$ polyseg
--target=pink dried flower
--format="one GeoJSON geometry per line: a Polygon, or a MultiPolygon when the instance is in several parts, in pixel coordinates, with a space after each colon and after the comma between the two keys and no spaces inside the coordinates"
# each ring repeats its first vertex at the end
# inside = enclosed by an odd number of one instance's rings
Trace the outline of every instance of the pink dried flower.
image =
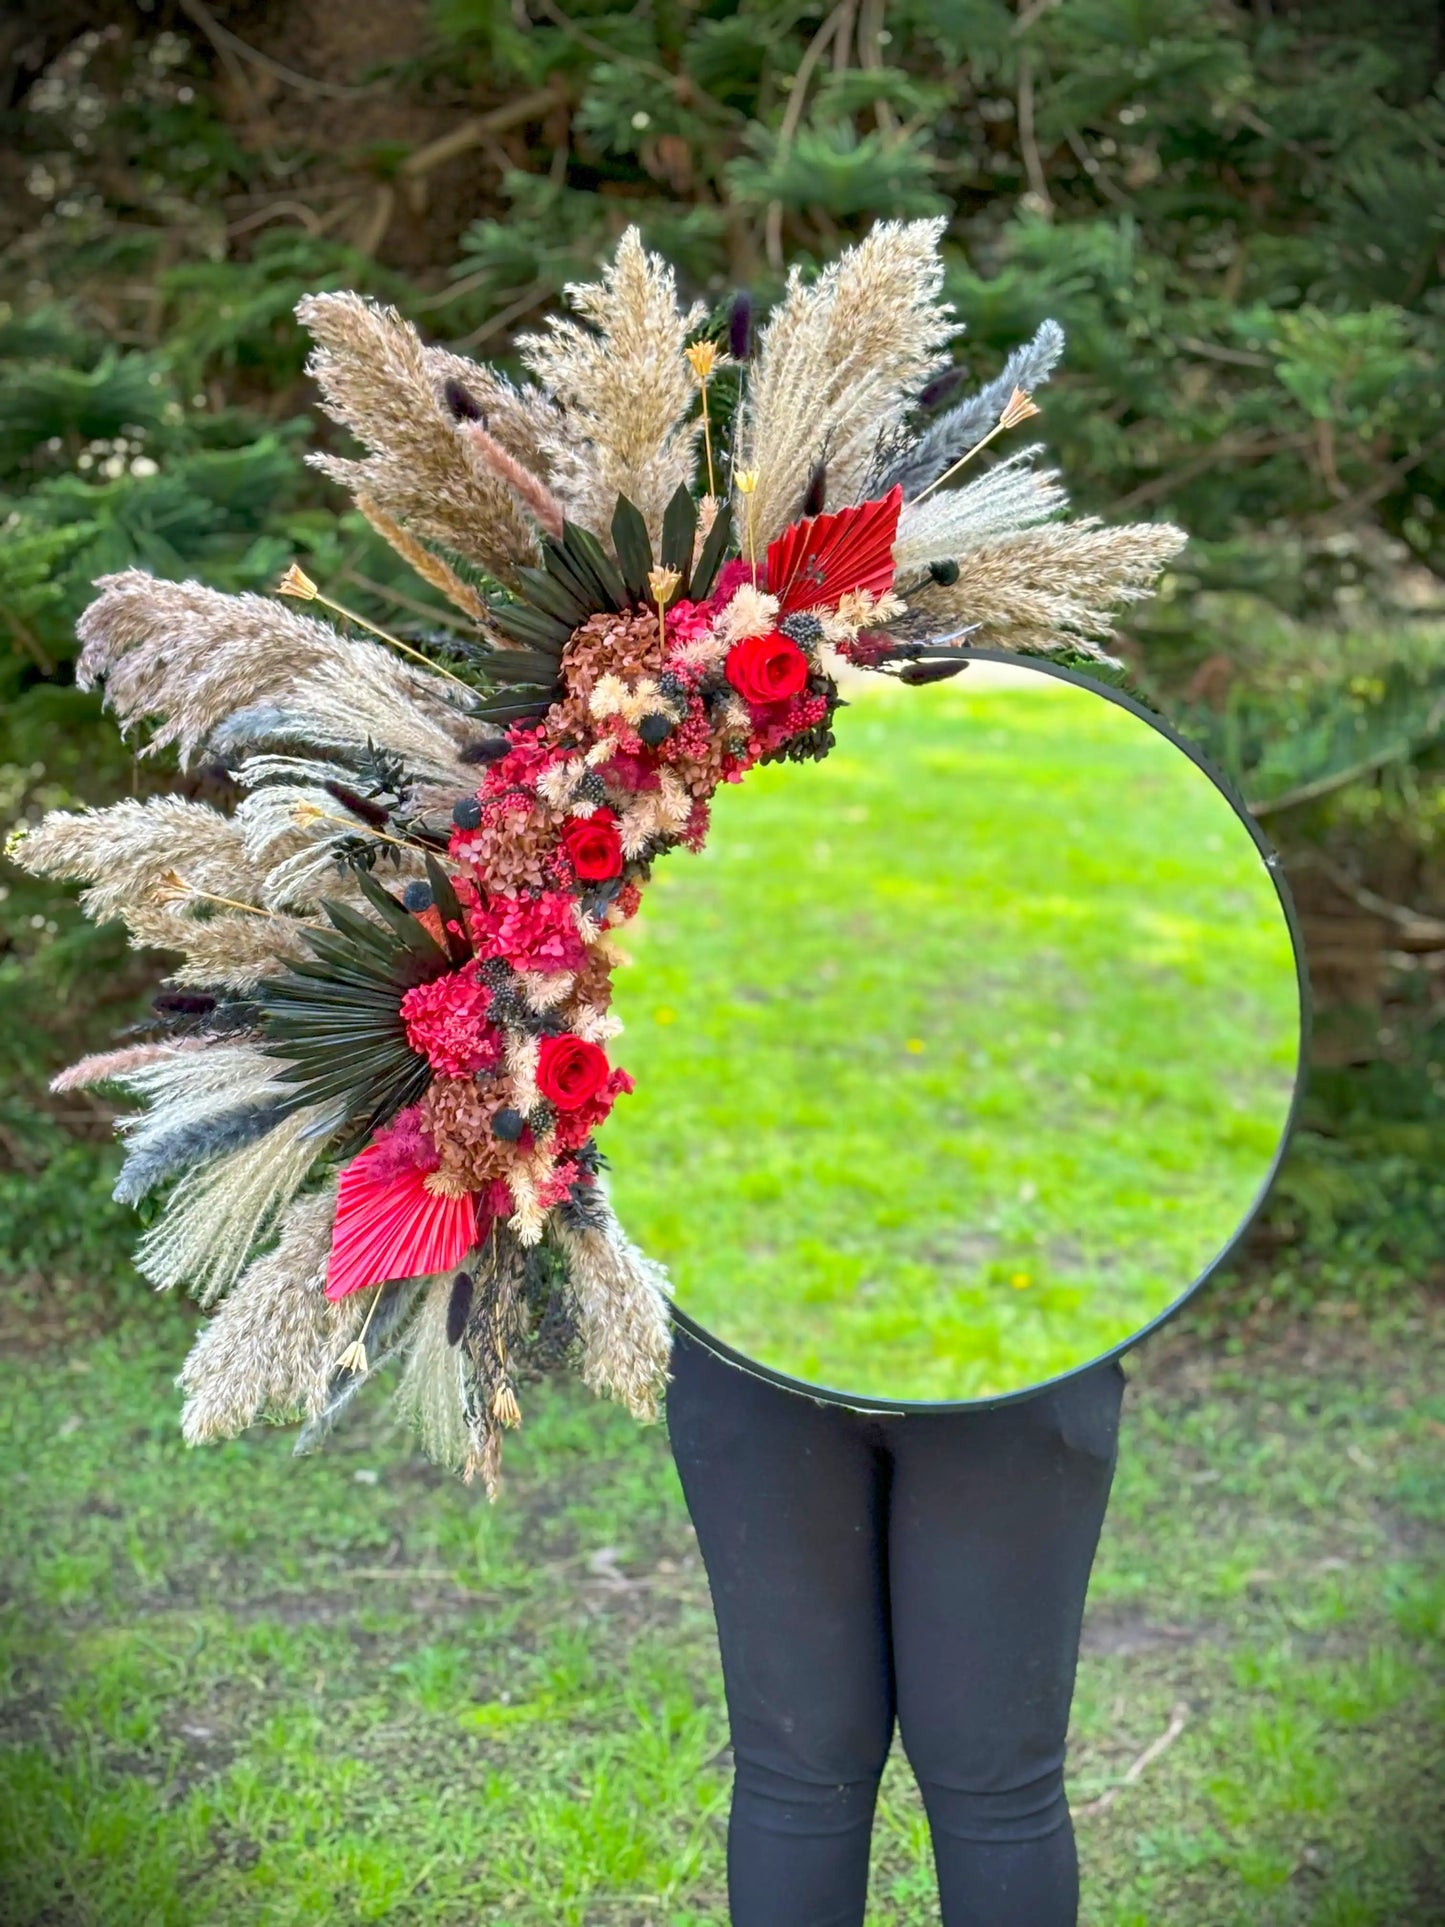
{"type": "Polygon", "coordinates": [[[486,1018],[492,992],[477,980],[477,967],[475,963],[407,991],[400,1005],[410,1047],[425,1058],[439,1075],[459,1078],[494,1068],[502,1055],[502,1033],[486,1018]]]}
{"type": "Polygon", "coordinates": [[[495,896],[487,898],[469,918],[471,937],[478,950],[489,956],[501,956],[516,969],[552,973],[578,970],[586,960],[586,947],[579,932],[573,910],[573,897],[561,891],[545,890],[535,896],[495,896]]]}

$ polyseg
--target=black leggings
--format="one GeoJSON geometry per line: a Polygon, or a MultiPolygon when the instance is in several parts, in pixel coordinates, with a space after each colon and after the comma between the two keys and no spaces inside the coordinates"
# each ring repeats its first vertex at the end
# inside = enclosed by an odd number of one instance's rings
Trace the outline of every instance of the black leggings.
{"type": "Polygon", "coordinates": [[[727,1852],[732,1927],[862,1927],[874,1804],[895,1721],[928,1811],[945,1927],[1071,1927],[1078,1914],[1078,1869],[1063,1782],[1064,1748],[1087,1582],[1111,1484],[1124,1373],[1112,1363],[1021,1403],[989,1411],[869,1416],[779,1389],[721,1360],[679,1330],[667,1407],[672,1448],[711,1583],[736,1769],[727,1852]]]}

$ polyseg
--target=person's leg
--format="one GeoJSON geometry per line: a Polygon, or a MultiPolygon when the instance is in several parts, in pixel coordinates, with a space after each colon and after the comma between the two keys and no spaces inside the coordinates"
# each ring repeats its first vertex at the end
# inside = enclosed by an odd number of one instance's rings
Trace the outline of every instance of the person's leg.
{"type": "Polygon", "coordinates": [[[673,1451],[711,1585],[736,1769],[727,1850],[732,1927],[862,1927],[866,1900],[869,1844],[877,1786],[892,1736],[893,1708],[882,1545],[886,1469],[862,1419],[759,1380],[717,1358],[679,1331],[666,1407],[673,1451]]]}
{"type": "Polygon", "coordinates": [[[1086,1589],[1113,1474],[1123,1373],[1111,1364],[1027,1401],[987,1412],[915,1415],[887,1422],[894,1457],[889,1526],[891,1609],[900,1737],[918,1780],[930,1821],[945,1927],[1074,1927],[1078,1905],[1077,1860],[1063,1783],[1064,1751],[1086,1589]]]}

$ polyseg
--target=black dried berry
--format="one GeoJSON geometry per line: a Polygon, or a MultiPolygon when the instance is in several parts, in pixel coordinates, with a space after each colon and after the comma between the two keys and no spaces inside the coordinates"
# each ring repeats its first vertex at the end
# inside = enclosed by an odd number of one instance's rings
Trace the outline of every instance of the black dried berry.
{"type": "Polygon", "coordinates": [[[509,1107],[497,1111],[492,1120],[492,1128],[494,1135],[506,1142],[515,1142],[519,1140],[526,1122],[521,1112],[514,1108],[509,1107]]]}
{"type": "Polygon", "coordinates": [[[454,825],[463,830],[473,830],[479,827],[481,822],[481,804],[479,799],[474,796],[461,799],[454,807],[452,814],[454,825]]]}
{"type": "Polygon", "coordinates": [[[403,906],[408,912],[421,913],[431,908],[434,900],[431,888],[428,884],[420,880],[413,880],[406,885],[402,897],[403,906]]]}
{"type": "Polygon", "coordinates": [[[643,717],[638,725],[638,734],[644,744],[650,747],[657,747],[671,734],[675,726],[672,718],[660,712],[653,712],[643,717]]]}

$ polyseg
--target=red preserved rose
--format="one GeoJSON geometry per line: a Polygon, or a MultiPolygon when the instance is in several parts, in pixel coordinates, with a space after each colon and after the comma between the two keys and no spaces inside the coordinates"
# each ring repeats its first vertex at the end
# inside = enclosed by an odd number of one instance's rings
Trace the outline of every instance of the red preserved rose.
{"type": "Polygon", "coordinates": [[[730,684],[750,705],[763,706],[790,699],[804,690],[809,673],[807,660],[798,644],[784,633],[775,630],[766,635],[745,638],[730,649],[725,664],[725,674],[730,684]]]}
{"type": "Polygon", "coordinates": [[[623,864],[623,850],[614,812],[597,808],[589,817],[571,817],[563,828],[563,840],[578,880],[589,882],[608,880],[620,875],[623,864]]]}
{"type": "Polygon", "coordinates": [[[541,1038],[536,1080],[539,1093],[559,1110],[570,1111],[579,1108],[597,1095],[609,1077],[610,1069],[605,1052],[597,1045],[569,1033],[541,1038]]]}

